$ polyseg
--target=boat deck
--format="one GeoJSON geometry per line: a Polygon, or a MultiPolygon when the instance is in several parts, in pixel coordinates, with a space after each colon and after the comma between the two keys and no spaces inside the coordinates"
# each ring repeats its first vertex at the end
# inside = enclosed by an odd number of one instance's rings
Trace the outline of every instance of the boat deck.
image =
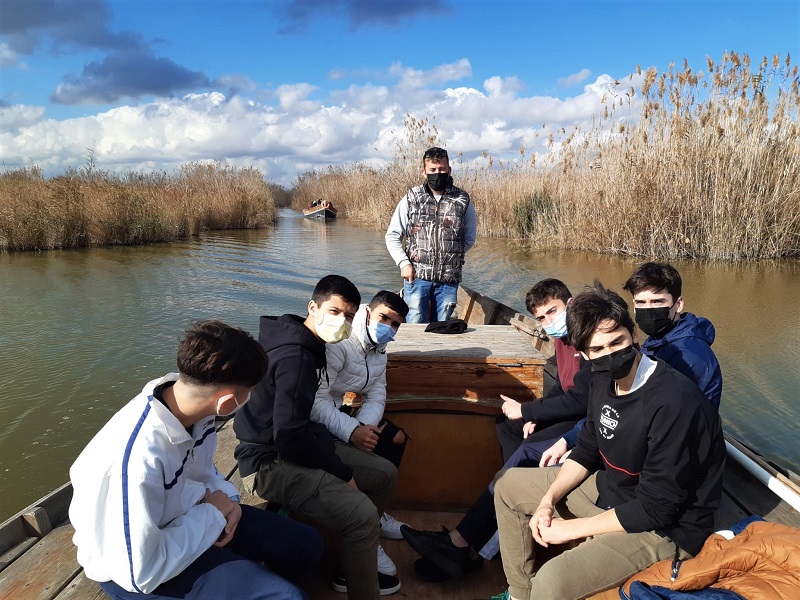
{"type": "MultiPolygon", "coordinates": [[[[0,526],[0,600],[98,600],[105,597],[96,584],[86,578],[76,560],[76,550],[72,543],[73,530],[66,517],[72,488],[67,484],[0,526]]],[[[504,589],[505,581],[500,560],[487,561],[481,571],[464,577],[459,581],[440,584],[420,582],[413,573],[413,562],[419,557],[402,541],[383,540],[384,547],[397,565],[403,586],[397,597],[416,599],[472,600],[493,595],[504,589]]],[[[717,529],[726,528],[750,514],[759,514],[769,520],[800,528],[800,513],[758,484],[741,468],[729,460],[726,470],[722,507],[717,514],[717,529]]],[[[241,482],[232,454],[236,441],[230,422],[221,422],[216,466],[240,489],[244,503],[259,504],[261,500],[241,490],[241,482]]],[[[327,547],[319,577],[306,585],[310,597],[316,600],[343,600],[344,595],[333,592],[327,584],[337,561],[338,542],[332,532],[326,532],[327,547]]],[[[462,517],[463,511],[438,511],[401,509],[391,510],[392,515],[418,528],[435,529],[442,525],[454,527],[462,517]]],[[[596,598],[619,598],[614,590],[596,598]]]]}

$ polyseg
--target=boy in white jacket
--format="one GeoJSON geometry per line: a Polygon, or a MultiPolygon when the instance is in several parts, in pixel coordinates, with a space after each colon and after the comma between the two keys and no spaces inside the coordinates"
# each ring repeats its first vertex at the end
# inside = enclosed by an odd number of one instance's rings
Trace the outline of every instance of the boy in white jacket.
{"type": "Polygon", "coordinates": [[[216,448],[215,416],[230,416],[248,401],[250,392],[267,370],[267,358],[262,348],[248,333],[215,320],[192,324],[181,340],[177,360],[179,371],[151,381],[97,433],[71,467],[70,476],[74,490],[69,512],[78,559],[88,578],[98,581],[104,592],[114,599],[165,598],[234,597],[241,600],[292,599],[307,598],[304,592],[284,578],[299,581],[314,571],[322,553],[322,537],[312,528],[266,511],[238,504],[237,489],[214,468],[213,459],[216,448]],[[268,571],[257,563],[264,561],[274,572],[268,571]]]}
{"type": "MultiPolygon", "coordinates": [[[[322,377],[311,414],[313,420],[323,424],[338,439],[362,450],[383,457],[399,467],[407,439],[403,430],[383,418],[386,396],[386,347],[408,315],[409,307],[398,294],[385,290],[377,293],[367,305],[361,305],[354,318],[350,337],[337,344],[326,344],[327,376],[322,377]],[[362,398],[361,408],[354,412],[343,403],[346,392],[360,393],[362,398]]],[[[401,540],[400,523],[384,512],[381,518],[381,536],[401,540]]],[[[379,545],[379,571],[388,574],[396,574],[396,567],[379,545]]]]}

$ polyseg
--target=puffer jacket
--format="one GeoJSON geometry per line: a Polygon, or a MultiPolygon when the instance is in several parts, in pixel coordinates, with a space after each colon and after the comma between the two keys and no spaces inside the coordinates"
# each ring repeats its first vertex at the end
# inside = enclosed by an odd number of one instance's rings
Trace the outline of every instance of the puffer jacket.
{"type": "Polygon", "coordinates": [[[367,320],[368,305],[364,304],[360,306],[354,318],[350,337],[338,344],[326,344],[327,370],[327,379],[323,377],[316,394],[311,414],[311,419],[323,424],[339,440],[348,442],[353,431],[360,424],[377,425],[383,416],[386,397],[386,369],[387,357],[385,351],[386,344],[377,344],[371,340],[367,332],[367,320]],[[362,405],[359,411],[352,416],[340,411],[346,392],[360,393],[362,397],[362,405]]]}
{"type": "Polygon", "coordinates": [[[672,561],[667,560],[659,562],[631,578],[623,587],[619,594],[623,598],[631,598],[631,586],[634,581],[640,581],[651,586],[660,586],[674,590],[688,591],[713,587],[732,591],[749,600],[783,600],[797,597],[800,589],[800,529],[769,522],[759,521],[750,524],[739,534],[729,540],[717,534],[709,536],[700,553],[694,558],[680,563],[676,579],[672,581],[672,561]]]}

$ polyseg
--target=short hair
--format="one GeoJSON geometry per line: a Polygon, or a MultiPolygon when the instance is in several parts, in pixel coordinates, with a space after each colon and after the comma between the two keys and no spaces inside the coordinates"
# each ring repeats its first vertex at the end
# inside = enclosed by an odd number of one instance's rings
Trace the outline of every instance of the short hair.
{"type": "Polygon", "coordinates": [[[409,308],[406,302],[397,294],[393,292],[385,290],[381,290],[373,297],[369,304],[369,309],[373,309],[380,305],[384,305],[396,312],[405,319],[409,311],[409,308]]]}
{"type": "Polygon", "coordinates": [[[423,168],[426,161],[429,160],[433,162],[441,162],[445,161],[449,163],[449,159],[447,151],[445,149],[438,147],[431,147],[424,152],[423,157],[423,168]]]}
{"type": "Polygon", "coordinates": [[[573,296],[565,284],[560,280],[552,278],[547,278],[536,283],[526,294],[526,309],[534,315],[536,307],[543,305],[552,299],[557,299],[562,300],[565,304],[573,296]]]}
{"type": "Polygon", "coordinates": [[[611,331],[623,326],[633,335],[635,325],[626,302],[619,294],[604,287],[599,281],[595,280],[594,285],[574,298],[567,313],[567,325],[569,344],[580,351],[585,351],[591,338],[598,329],[603,321],[609,320],[617,324],[611,331]]]}
{"type": "Polygon", "coordinates": [[[247,332],[240,328],[231,326],[217,320],[205,320],[192,323],[184,333],[180,341],[177,356],[177,365],[180,375],[188,384],[207,386],[238,385],[249,387],[255,386],[267,372],[268,364],[267,354],[258,342],[247,332]]]}
{"type": "Polygon", "coordinates": [[[312,296],[312,300],[318,305],[320,305],[334,295],[339,295],[347,302],[356,306],[360,304],[361,300],[361,296],[356,286],[345,277],[338,275],[330,274],[319,280],[314,289],[312,296]]]}
{"type": "Polygon", "coordinates": [[[651,288],[657,290],[666,289],[675,302],[682,294],[682,280],[678,271],[672,266],[666,263],[646,262],[641,265],[635,270],[624,284],[622,288],[634,295],[640,291],[651,288]]]}

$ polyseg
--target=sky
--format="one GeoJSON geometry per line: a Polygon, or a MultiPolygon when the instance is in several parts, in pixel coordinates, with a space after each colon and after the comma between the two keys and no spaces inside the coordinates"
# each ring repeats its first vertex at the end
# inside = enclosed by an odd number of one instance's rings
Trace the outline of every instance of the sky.
{"type": "Polygon", "coordinates": [[[749,54],[755,62],[765,55],[800,56],[800,1],[688,0],[585,1],[515,0],[112,0],[0,0],[0,172],[36,165],[49,177],[86,166],[91,154],[96,168],[113,172],[171,170],[186,162],[217,160],[260,169],[268,180],[290,187],[299,173],[358,161],[380,166],[394,157],[407,114],[436,125],[445,148],[465,162],[479,161],[485,151],[497,159],[515,160],[522,145],[530,152],[545,151],[543,133],[588,123],[602,111],[602,98],[616,79],[637,86],[636,65],[661,71],[686,60],[696,70],[706,70],[706,55],[718,62],[726,51],[749,54]]]}

